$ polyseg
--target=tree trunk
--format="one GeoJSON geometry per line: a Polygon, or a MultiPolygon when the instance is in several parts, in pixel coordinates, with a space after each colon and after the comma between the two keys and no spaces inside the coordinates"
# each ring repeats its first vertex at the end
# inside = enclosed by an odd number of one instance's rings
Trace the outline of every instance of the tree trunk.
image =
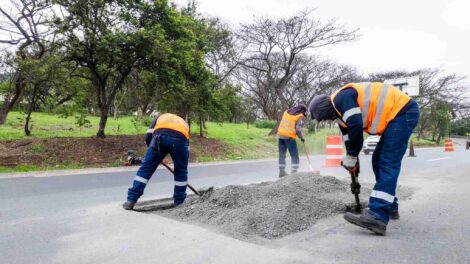
{"type": "Polygon", "coordinates": [[[147,112],[148,106],[148,104],[142,104],[138,109],[138,114],[140,118],[143,118],[147,112]]]}
{"type": "Polygon", "coordinates": [[[205,127],[204,121],[202,117],[200,117],[199,120],[199,135],[202,137],[204,137],[204,125],[205,127]]]}
{"type": "Polygon", "coordinates": [[[114,116],[114,119],[118,119],[118,113],[119,109],[118,111],[119,106],[117,101],[115,99],[114,106],[114,114],[113,112],[114,116]]]}
{"type": "Polygon", "coordinates": [[[27,116],[25,122],[24,131],[26,136],[31,136],[31,131],[29,128],[29,124],[34,107],[36,94],[37,89],[36,86],[35,86],[32,93],[30,102],[29,103],[27,111],[27,116]]]}
{"type": "Polygon", "coordinates": [[[20,99],[23,93],[24,89],[26,85],[26,81],[19,77],[15,83],[15,89],[13,97],[13,98],[10,99],[12,100],[6,99],[1,110],[0,111],[0,125],[2,125],[6,123],[7,117],[9,113],[20,99]]]}
{"type": "Polygon", "coordinates": [[[2,125],[6,123],[6,121],[8,114],[10,110],[4,107],[0,110],[0,125],[2,125]]]}
{"type": "Polygon", "coordinates": [[[31,132],[29,128],[29,123],[32,111],[31,107],[29,107],[25,123],[24,130],[26,136],[31,136],[31,132]]]}
{"type": "Polygon", "coordinates": [[[105,129],[108,117],[108,111],[107,107],[103,107],[101,110],[101,114],[100,118],[99,127],[98,131],[96,135],[99,138],[105,138],[105,129]]]}

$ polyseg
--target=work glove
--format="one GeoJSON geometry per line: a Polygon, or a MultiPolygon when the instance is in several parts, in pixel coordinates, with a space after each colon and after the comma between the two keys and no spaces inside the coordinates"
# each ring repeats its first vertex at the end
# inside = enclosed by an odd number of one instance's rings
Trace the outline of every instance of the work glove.
{"type": "Polygon", "coordinates": [[[342,166],[346,168],[347,170],[351,170],[358,166],[358,159],[359,158],[348,155],[344,155],[342,159],[342,166]]]}
{"type": "Polygon", "coordinates": [[[305,142],[305,139],[304,138],[300,138],[303,143],[305,142]]]}

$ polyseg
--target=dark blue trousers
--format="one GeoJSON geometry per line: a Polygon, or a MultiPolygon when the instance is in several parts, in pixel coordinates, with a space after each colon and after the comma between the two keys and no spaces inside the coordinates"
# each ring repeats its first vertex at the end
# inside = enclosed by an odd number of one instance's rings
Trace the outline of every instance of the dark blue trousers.
{"type": "Polygon", "coordinates": [[[283,169],[282,170],[286,168],[286,157],[287,151],[288,149],[291,157],[291,169],[296,171],[299,167],[299,155],[297,145],[295,140],[291,138],[284,139],[279,137],[278,141],[279,153],[279,169],[283,169]]]}
{"type": "Polygon", "coordinates": [[[147,184],[160,163],[167,154],[171,155],[174,165],[174,178],[175,184],[173,197],[175,205],[178,205],[184,202],[186,195],[189,153],[189,141],[183,138],[165,134],[159,134],[154,137],[148,149],[142,165],[137,172],[137,174],[134,179],[132,187],[128,191],[128,195],[127,200],[132,201],[137,201],[142,195],[147,184]]]}
{"type": "Polygon", "coordinates": [[[396,192],[397,182],[401,167],[402,160],[407,148],[409,139],[419,120],[419,109],[417,103],[413,102],[406,112],[394,118],[388,125],[376,147],[372,157],[372,164],[374,173],[376,178],[376,182],[369,200],[369,209],[370,213],[383,221],[388,224],[390,213],[398,210],[398,200],[396,196],[396,192]]]}

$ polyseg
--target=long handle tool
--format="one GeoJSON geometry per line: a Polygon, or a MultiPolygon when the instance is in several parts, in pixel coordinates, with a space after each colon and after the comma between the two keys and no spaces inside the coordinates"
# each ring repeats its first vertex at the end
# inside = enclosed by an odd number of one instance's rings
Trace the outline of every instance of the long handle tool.
{"type": "MultiPolygon", "coordinates": [[[[196,195],[200,196],[204,196],[204,194],[208,193],[213,191],[214,187],[213,186],[208,188],[208,189],[201,190],[197,191],[193,186],[188,183],[187,185],[196,195]]],[[[161,164],[167,168],[173,175],[174,173],[174,171],[169,165],[162,161],[161,164]]]]}
{"type": "Polygon", "coordinates": [[[314,175],[319,176],[320,174],[320,172],[318,170],[316,171],[313,170],[312,165],[310,159],[308,150],[304,141],[303,140],[303,144],[309,166],[310,170],[314,175]]]}
{"type": "MultiPolygon", "coordinates": [[[[361,185],[359,184],[358,179],[359,174],[360,170],[359,165],[359,161],[354,168],[344,168],[349,171],[351,178],[351,191],[353,195],[354,193],[356,205],[355,206],[355,212],[360,213],[361,213],[362,209],[362,205],[361,205],[359,197],[361,185]]],[[[347,208],[347,210],[351,211],[351,208],[347,208]]]]}
{"type": "MultiPolygon", "coordinates": [[[[173,175],[174,173],[174,171],[169,165],[162,161],[161,164],[167,168],[173,175]]],[[[192,186],[188,183],[187,185],[196,195],[201,196],[201,194],[192,186]]]]}

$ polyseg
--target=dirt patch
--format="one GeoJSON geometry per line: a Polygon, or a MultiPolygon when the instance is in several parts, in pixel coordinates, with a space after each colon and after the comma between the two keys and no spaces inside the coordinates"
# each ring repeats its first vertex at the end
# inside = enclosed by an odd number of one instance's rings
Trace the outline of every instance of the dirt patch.
{"type": "MultiPolygon", "coordinates": [[[[161,215],[182,221],[202,224],[212,226],[220,231],[241,239],[257,236],[270,239],[278,238],[307,229],[320,219],[344,212],[346,205],[351,205],[354,201],[349,188],[349,182],[344,182],[333,177],[327,176],[318,177],[307,173],[299,173],[281,179],[275,182],[269,182],[244,186],[229,186],[216,190],[211,194],[201,198],[193,197],[189,199],[181,206],[169,210],[152,212],[161,215]]],[[[371,189],[362,188],[362,201],[365,201],[371,189]]],[[[145,206],[152,207],[147,202],[145,206]]]]}
{"type": "MultiPolygon", "coordinates": [[[[137,155],[143,156],[146,151],[143,134],[133,136],[109,136],[104,139],[98,138],[65,138],[35,139],[8,141],[0,141],[0,166],[7,166],[12,167],[21,165],[50,166],[76,164],[84,166],[118,166],[124,163],[127,158],[127,149],[134,149],[137,155]]],[[[191,146],[190,161],[197,161],[199,157],[209,157],[220,158],[225,156],[224,145],[218,140],[199,137],[193,137],[190,142],[191,146]]]]}

